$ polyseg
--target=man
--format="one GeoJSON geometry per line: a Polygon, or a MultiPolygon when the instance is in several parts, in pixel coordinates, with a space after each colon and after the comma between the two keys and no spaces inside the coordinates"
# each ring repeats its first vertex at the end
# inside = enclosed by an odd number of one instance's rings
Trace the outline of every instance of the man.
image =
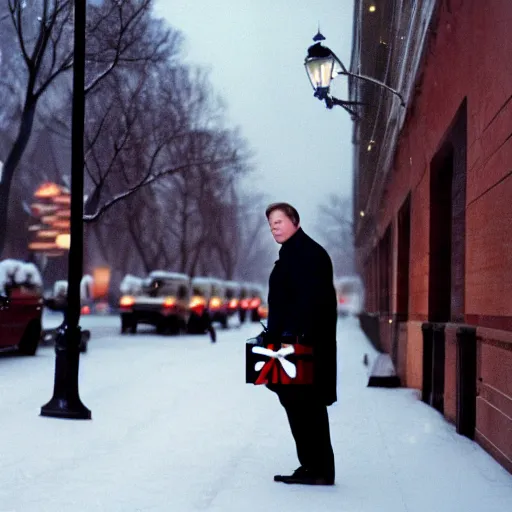
{"type": "Polygon", "coordinates": [[[336,338],[337,304],[333,281],[332,263],[327,252],[300,228],[300,218],[296,208],[286,203],[274,203],[267,207],[266,214],[273,237],[282,247],[269,280],[267,336],[272,342],[283,345],[298,341],[313,348],[314,380],[313,385],[268,385],[270,389],[278,394],[279,399],[286,411],[292,434],[295,440],[300,467],[291,475],[276,475],[273,480],[290,484],[333,485],[335,476],[334,457],[330,437],[327,407],[336,401],[336,338]]]}

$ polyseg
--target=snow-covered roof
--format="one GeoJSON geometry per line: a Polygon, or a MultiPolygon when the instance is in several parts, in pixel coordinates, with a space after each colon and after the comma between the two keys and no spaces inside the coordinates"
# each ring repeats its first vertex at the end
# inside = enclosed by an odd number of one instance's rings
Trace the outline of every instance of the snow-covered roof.
{"type": "Polygon", "coordinates": [[[191,282],[192,284],[205,285],[210,285],[217,282],[218,280],[217,278],[202,276],[197,276],[192,278],[191,282]]]}
{"type": "Polygon", "coordinates": [[[130,274],[125,275],[120,284],[120,293],[127,295],[136,295],[141,293],[144,279],[130,274]]]}
{"type": "Polygon", "coordinates": [[[241,287],[241,283],[236,281],[230,280],[229,281],[225,281],[224,284],[227,288],[239,290],[241,287]]]}
{"type": "Polygon", "coordinates": [[[42,287],[43,284],[40,272],[34,264],[25,262],[20,260],[10,259],[7,259],[0,261],[0,294],[6,294],[6,286],[22,285],[30,287],[42,287]]]}
{"type": "Polygon", "coordinates": [[[255,283],[245,283],[246,286],[253,292],[263,293],[264,288],[261,284],[255,283]]]}
{"type": "Polygon", "coordinates": [[[151,272],[150,271],[149,278],[165,279],[180,280],[185,280],[189,282],[190,278],[188,275],[181,273],[175,272],[171,272],[160,270],[156,270],[151,272]]]}

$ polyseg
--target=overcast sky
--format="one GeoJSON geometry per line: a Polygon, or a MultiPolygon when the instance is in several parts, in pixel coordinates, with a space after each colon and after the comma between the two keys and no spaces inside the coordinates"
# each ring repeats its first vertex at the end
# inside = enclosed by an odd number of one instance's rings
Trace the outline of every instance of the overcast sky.
{"type": "MultiPolygon", "coordinates": [[[[348,67],[350,60],[353,7],[353,0],[155,0],[156,13],[185,35],[186,61],[210,69],[212,85],[227,104],[229,124],[239,125],[255,154],[254,188],[266,192],[270,201],[287,200],[299,209],[304,229],[313,234],[317,207],[329,193],[336,192],[350,196],[352,192],[352,154],[350,117],[343,109],[336,107],[330,111],[315,98],[303,65],[305,54],[319,25],[328,45],[348,67]]],[[[346,99],[346,78],[339,76],[332,94],[346,99]]]]}

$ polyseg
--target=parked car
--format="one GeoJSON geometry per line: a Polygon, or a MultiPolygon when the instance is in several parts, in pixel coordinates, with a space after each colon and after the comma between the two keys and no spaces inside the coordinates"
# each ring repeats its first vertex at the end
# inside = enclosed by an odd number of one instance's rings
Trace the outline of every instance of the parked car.
{"type": "Polygon", "coordinates": [[[264,292],[262,286],[254,283],[252,283],[249,288],[249,296],[248,313],[252,322],[259,322],[261,319],[260,311],[259,309],[263,301],[263,296],[264,292]]]}
{"type": "Polygon", "coordinates": [[[190,299],[190,279],[186,274],[158,270],[150,273],[148,277],[143,280],[139,295],[122,295],[119,304],[121,319],[121,333],[136,333],[138,324],[154,325],[159,334],[178,334],[185,331],[190,317],[189,303],[190,299]]]}
{"type": "Polygon", "coordinates": [[[268,306],[266,303],[262,303],[258,308],[258,315],[261,321],[262,320],[266,320],[268,317],[268,306]]]}
{"type": "Polygon", "coordinates": [[[239,317],[240,323],[244,323],[247,316],[247,312],[249,308],[250,300],[250,283],[241,283],[240,287],[239,298],[239,317]]]}
{"type": "Polygon", "coordinates": [[[17,347],[21,354],[30,355],[35,355],[41,337],[41,321],[43,305],[42,286],[41,277],[36,267],[30,263],[9,259],[0,262],[0,350],[17,347]]]}
{"type": "Polygon", "coordinates": [[[225,295],[227,303],[228,316],[232,316],[237,313],[239,309],[240,295],[241,286],[239,282],[233,281],[224,281],[225,291],[225,295]]]}
{"type": "Polygon", "coordinates": [[[214,278],[198,276],[191,279],[192,296],[190,302],[190,315],[187,328],[188,332],[192,334],[204,334],[210,330],[211,322],[210,309],[213,296],[213,282],[214,278]]]}
{"type": "Polygon", "coordinates": [[[342,316],[354,315],[354,316],[358,315],[362,312],[364,305],[364,286],[360,276],[343,276],[335,280],[335,286],[337,298],[337,302],[338,314],[342,316]]]}
{"type": "Polygon", "coordinates": [[[226,291],[225,282],[219,279],[212,279],[211,280],[212,287],[211,288],[211,296],[209,302],[209,313],[211,322],[219,322],[224,329],[228,327],[228,301],[226,295],[226,291]]]}

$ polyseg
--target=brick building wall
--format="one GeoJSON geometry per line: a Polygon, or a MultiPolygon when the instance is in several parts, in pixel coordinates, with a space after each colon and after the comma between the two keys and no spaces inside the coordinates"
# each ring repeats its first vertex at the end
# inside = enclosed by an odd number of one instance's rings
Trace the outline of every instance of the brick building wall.
{"type": "MultiPolygon", "coordinates": [[[[410,235],[407,325],[397,334],[399,359],[403,360],[402,379],[407,386],[420,388],[424,385],[422,324],[427,321],[456,322],[477,326],[477,385],[475,438],[512,472],[512,69],[509,63],[512,52],[512,3],[508,0],[466,0],[458,2],[440,1],[434,30],[430,35],[416,95],[399,138],[394,161],[380,205],[376,228],[381,238],[391,226],[393,270],[390,286],[391,312],[397,313],[398,298],[397,259],[399,238],[396,234],[398,213],[410,193],[410,235]],[[443,190],[448,186],[454,187],[443,200],[443,190]],[[448,216],[445,201],[450,200],[448,216]],[[446,181],[447,172],[454,176],[446,181]]],[[[444,414],[451,421],[456,421],[457,383],[457,351],[454,330],[446,337],[444,360],[444,414]]],[[[381,314],[381,326],[386,348],[392,349],[386,324],[388,316],[381,314]]],[[[380,292],[370,288],[368,295],[374,307],[383,301],[371,299],[380,292]]],[[[366,284],[371,288],[377,286],[374,279],[366,284]]]]}

